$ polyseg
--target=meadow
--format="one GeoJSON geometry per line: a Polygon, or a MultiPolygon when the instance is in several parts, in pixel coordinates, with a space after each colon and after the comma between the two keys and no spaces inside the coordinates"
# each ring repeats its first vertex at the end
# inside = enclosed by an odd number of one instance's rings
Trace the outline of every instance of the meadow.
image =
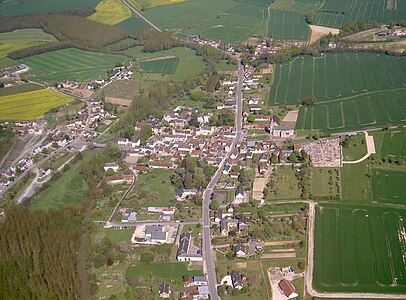
{"type": "Polygon", "coordinates": [[[96,7],[96,12],[92,15],[88,17],[88,19],[102,23],[110,25],[114,25],[124,21],[132,16],[132,12],[122,1],[118,0],[102,0],[96,7]]]}
{"type": "Polygon", "coordinates": [[[398,170],[390,170],[375,168],[373,172],[371,181],[372,183],[373,201],[384,203],[406,204],[406,172],[398,170]]]}
{"type": "Polygon", "coordinates": [[[0,43],[9,43],[11,42],[15,43],[22,42],[58,42],[58,40],[52,35],[45,32],[41,29],[19,29],[11,32],[8,32],[0,33],[0,43]]]}
{"type": "Polygon", "coordinates": [[[50,13],[61,12],[68,9],[89,9],[93,8],[98,4],[99,0],[72,0],[68,1],[58,0],[32,0],[28,1],[14,0],[10,0],[6,1],[0,2],[0,10],[2,16],[12,16],[32,14],[45,13],[50,13]]]}
{"type": "Polygon", "coordinates": [[[171,57],[173,58],[166,58],[150,60],[145,61],[141,62],[141,68],[146,72],[153,73],[170,74],[174,74],[176,70],[177,66],[179,62],[179,58],[175,57],[171,57]]]}
{"type": "Polygon", "coordinates": [[[311,195],[310,198],[315,199],[325,199],[332,198],[339,199],[341,194],[340,183],[340,169],[320,168],[312,168],[310,184],[310,191],[311,195]]]}
{"type": "Polygon", "coordinates": [[[158,6],[175,4],[187,1],[189,0],[128,0],[129,3],[135,8],[139,10],[149,8],[158,6]]]}
{"type": "Polygon", "coordinates": [[[68,80],[85,81],[89,81],[101,76],[105,76],[108,69],[112,69],[118,62],[123,62],[127,64],[129,62],[129,58],[121,55],[110,54],[81,50],[74,48],[69,48],[41,54],[18,60],[22,63],[26,64],[33,69],[27,74],[25,76],[32,80],[48,82],[54,82],[68,80]]]}
{"type": "Polygon", "coordinates": [[[268,35],[275,39],[300,40],[309,40],[311,33],[310,27],[306,24],[305,17],[303,14],[299,14],[287,11],[277,10],[271,9],[267,26],[268,26],[268,35]]]}
{"type": "Polygon", "coordinates": [[[406,290],[406,265],[403,258],[406,248],[406,241],[400,234],[405,228],[404,220],[406,216],[406,210],[386,208],[361,206],[333,205],[324,204],[316,209],[314,269],[313,287],[320,292],[359,292],[404,294],[406,290]]]}
{"type": "Polygon", "coordinates": [[[143,13],[146,17],[163,30],[170,30],[177,29],[180,33],[185,34],[190,33],[200,35],[206,38],[215,40],[220,39],[226,42],[233,43],[237,43],[245,40],[255,34],[263,34],[266,20],[265,4],[263,7],[244,1],[220,0],[190,0],[179,4],[162,6],[146,9],[143,13]]]}
{"type": "Polygon", "coordinates": [[[396,128],[396,129],[385,131],[372,133],[374,137],[375,141],[375,145],[377,153],[381,159],[385,158],[386,159],[390,158],[395,159],[397,158],[406,159],[406,128],[396,128]]]}
{"type": "Polygon", "coordinates": [[[272,185],[271,192],[266,196],[266,200],[296,200],[301,198],[301,191],[298,185],[299,181],[295,175],[295,170],[288,166],[280,166],[273,172],[275,173],[271,175],[270,179],[271,187],[272,185]]]}
{"type": "Polygon", "coordinates": [[[342,168],[340,169],[341,173],[341,193],[342,201],[346,203],[368,204],[372,204],[372,199],[371,184],[369,176],[368,178],[369,171],[369,167],[367,161],[356,164],[344,164],[342,168]]]}
{"type": "Polygon", "coordinates": [[[58,93],[49,89],[43,89],[21,93],[14,95],[0,96],[0,120],[34,120],[40,118],[48,111],[52,108],[56,108],[74,100],[72,98],[58,93]],[[30,109],[26,110],[28,106],[30,109]]]}
{"type": "Polygon", "coordinates": [[[151,28],[150,25],[140,18],[135,16],[133,16],[115,25],[126,30],[130,32],[136,29],[149,29],[151,28]]]}
{"type": "Polygon", "coordinates": [[[2,58],[6,58],[8,54],[15,51],[24,49],[40,45],[44,45],[48,43],[44,42],[1,42],[0,40],[0,59],[2,58]]]}

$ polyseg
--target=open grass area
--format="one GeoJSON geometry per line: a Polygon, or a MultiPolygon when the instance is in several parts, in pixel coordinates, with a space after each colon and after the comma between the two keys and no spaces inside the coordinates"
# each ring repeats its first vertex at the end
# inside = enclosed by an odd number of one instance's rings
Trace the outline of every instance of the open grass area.
{"type": "Polygon", "coordinates": [[[381,159],[384,158],[386,159],[391,158],[395,159],[398,158],[402,159],[406,159],[406,128],[396,128],[396,129],[378,132],[373,132],[372,134],[374,137],[377,154],[381,159]]]}
{"type": "Polygon", "coordinates": [[[115,25],[119,27],[120,27],[130,32],[131,31],[137,29],[149,29],[152,27],[142,19],[136,16],[133,16],[119,23],[115,25]]]}
{"type": "Polygon", "coordinates": [[[71,168],[52,183],[48,188],[43,191],[28,204],[31,210],[45,210],[61,208],[71,205],[79,204],[82,200],[84,191],[86,190],[87,186],[86,182],[85,182],[81,173],[81,160],[71,166],[71,168]]]}
{"type": "Polygon", "coordinates": [[[87,9],[94,8],[100,0],[72,0],[68,1],[58,0],[32,0],[28,1],[14,0],[9,0],[7,1],[0,2],[0,10],[2,16],[13,16],[31,14],[44,13],[48,13],[61,12],[68,9],[87,9]]]}
{"type": "Polygon", "coordinates": [[[68,80],[89,81],[98,77],[106,75],[107,70],[111,69],[119,62],[123,62],[127,64],[129,62],[129,58],[121,55],[110,54],[81,50],[74,48],[69,48],[41,54],[29,57],[19,60],[21,62],[29,66],[33,69],[25,76],[32,80],[39,81],[50,82],[68,80]]]}
{"type": "Polygon", "coordinates": [[[102,23],[112,25],[114,25],[124,21],[132,16],[132,12],[122,1],[118,0],[102,0],[96,7],[96,12],[92,15],[88,17],[88,19],[102,23]]]}
{"type": "Polygon", "coordinates": [[[238,68],[238,66],[234,64],[229,64],[227,61],[223,60],[216,65],[216,68],[217,72],[221,73],[236,72],[238,68]]]}
{"type": "Polygon", "coordinates": [[[170,181],[170,176],[173,172],[172,170],[150,169],[147,174],[140,174],[137,178],[136,183],[130,195],[131,198],[133,194],[138,200],[139,204],[143,207],[154,206],[169,206],[171,200],[174,200],[175,194],[174,188],[170,181]]]}
{"type": "Polygon", "coordinates": [[[7,57],[0,57],[0,68],[4,68],[16,65],[16,62],[13,60],[7,57]]]}
{"type": "Polygon", "coordinates": [[[146,72],[152,73],[169,74],[174,74],[176,70],[177,66],[179,62],[179,58],[177,57],[173,57],[171,58],[166,58],[150,60],[145,61],[141,62],[141,68],[146,72]]]}
{"type": "Polygon", "coordinates": [[[341,189],[341,184],[340,173],[339,169],[325,168],[312,168],[311,179],[310,183],[311,187],[311,199],[330,199],[332,198],[336,200],[340,199],[341,189]]]}
{"type": "Polygon", "coordinates": [[[374,201],[383,203],[406,204],[406,184],[406,171],[380,169],[374,167],[371,182],[372,182],[373,200],[374,201]]]}
{"type": "Polygon", "coordinates": [[[297,178],[295,175],[295,170],[288,166],[277,166],[276,169],[270,178],[271,192],[267,195],[266,200],[287,200],[300,199],[301,194],[301,190],[299,188],[298,183],[299,183],[297,178]]]}
{"type": "Polygon", "coordinates": [[[406,246],[406,241],[401,232],[405,233],[405,225],[403,221],[406,217],[406,210],[363,206],[328,205],[317,206],[316,213],[315,236],[315,264],[313,285],[319,292],[358,292],[406,294],[406,264],[404,257],[406,246]]]}
{"type": "Polygon", "coordinates": [[[44,45],[47,43],[45,42],[34,42],[36,41],[28,42],[1,42],[0,40],[0,58],[4,58],[5,57],[10,53],[15,51],[24,49],[40,45],[44,45]]]}
{"type": "Polygon", "coordinates": [[[311,33],[310,27],[308,25],[305,20],[305,15],[301,14],[295,13],[288,11],[277,10],[271,9],[267,26],[268,26],[268,35],[274,39],[295,40],[309,40],[311,33]]]}
{"type": "Polygon", "coordinates": [[[201,57],[196,55],[195,51],[188,48],[183,48],[179,47],[168,50],[155,52],[151,53],[147,53],[142,51],[142,47],[135,47],[129,49],[125,51],[125,54],[133,57],[140,62],[142,68],[142,66],[144,61],[153,59],[171,57],[175,57],[179,59],[176,68],[175,72],[172,74],[154,74],[148,73],[147,76],[152,80],[164,80],[183,81],[189,79],[198,74],[204,70],[205,63],[201,57]]]}
{"type": "Polygon", "coordinates": [[[0,33],[0,43],[4,43],[15,42],[13,43],[22,42],[32,42],[36,41],[47,42],[57,42],[58,40],[52,35],[45,32],[41,29],[36,29],[33,28],[29,29],[20,29],[9,32],[0,33]]]}
{"type": "Polygon", "coordinates": [[[24,84],[0,89],[0,97],[3,96],[13,95],[16,94],[28,92],[37,90],[41,90],[45,88],[41,86],[36,84],[28,83],[29,84],[24,84]]]}
{"type": "Polygon", "coordinates": [[[72,98],[58,93],[49,89],[42,89],[29,92],[20,93],[16,95],[0,96],[0,120],[34,120],[40,118],[48,111],[52,108],[56,108],[74,100],[72,98]]]}
{"type": "Polygon", "coordinates": [[[107,97],[111,97],[132,100],[137,93],[138,95],[138,87],[137,83],[133,80],[117,80],[119,81],[115,81],[103,88],[104,94],[107,97]]]}
{"type": "Polygon", "coordinates": [[[212,40],[220,39],[226,42],[233,43],[237,43],[245,40],[255,34],[264,32],[266,18],[265,5],[256,2],[224,0],[190,0],[174,5],[168,5],[147,9],[142,13],[155,24],[162,29],[172,30],[177,29],[183,34],[191,33],[199,35],[212,40]]]}
{"type": "Polygon", "coordinates": [[[341,168],[342,195],[343,202],[352,203],[372,203],[372,197],[370,181],[368,176],[369,172],[368,165],[365,161],[361,163],[352,165],[348,164],[344,164],[343,168],[341,168]]]}
{"type": "Polygon", "coordinates": [[[362,132],[360,134],[346,138],[348,139],[348,145],[344,147],[343,148],[343,159],[346,161],[353,161],[357,160],[361,158],[367,154],[367,148],[365,140],[365,136],[362,132]]]}
{"type": "Polygon", "coordinates": [[[129,3],[135,8],[140,10],[143,9],[159,6],[166,5],[175,4],[187,1],[189,0],[128,0],[129,3]]]}

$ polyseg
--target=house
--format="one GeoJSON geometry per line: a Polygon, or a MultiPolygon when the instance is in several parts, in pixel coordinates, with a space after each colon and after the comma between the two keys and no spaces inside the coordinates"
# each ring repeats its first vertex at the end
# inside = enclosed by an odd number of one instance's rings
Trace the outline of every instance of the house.
{"type": "Polygon", "coordinates": [[[161,286],[159,288],[159,297],[162,298],[169,298],[171,293],[170,287],[168,283],[164,282],[166,283],[161,284],[161,286]]]}
{"type": "Polygon", "coordinates": [[[219,209],[215,211],[214,216],[214,222],[216,223],[220,223],[221,220],[223,216],[223,211],[220,209],[219,209]]]}
{"type": "Polygon", "coordinates": [[[204,286],[208,284],[207,280],[205,276],[194,276],[193,279],[193,284],[196,286],[204,286]]]}
{"type": "Polygon", "coordinates": [[[271,133],[273,137],[277,137],[284,138],[292,137],[294,134],[294,129],[290,127],[282,125],[278,126],[273,126],[271,129],[271,133]]]}
{"type": "Polygon", "coordinates": [[[179,241],[179,245],[177,253],[177,260],[180,261],[202,261],[203,259],[202,255],[201,254],[199,249],[197,253],[190,253],[190,247],[192,243],[191,238],[191,234],[189,233],[181,233],[179,241]]]}
{"type": "Polygon", "coordinates": [[[239,173],[237,172],[230,172],[229,174],[230,178],[234,178],[235,179],[239,177],[239,173]]]}
{"type": "Polygon", "coordinates": [[[267,163],[263,163],[263,162],[259,164],[258,167],[258,172],[263,175],[264,174],[267,172],[268,168],[268,167],[267,163]]]}
{"type": "Polygon", "coordinates": [[[236,245],[234,251],[234,255],[237,257],[245,257],[246,255],[246,248],[244,244],[240,243],[236,245]]]}
{"type": "Polygon", "coordinates": [[[117,172],[119,169],[119,165],[117,163],[113,162],[114,163],[107,163],[104,165],[104,169],[106,172],[110,169],[114,171],[115,172],[117,172]]]}
{"type": "Polygon", "coordinates": [[[243,202],[245,197],[244,196],[244,190],[240,185],[235,191],[235,198],[234,202],[235,204],[239,204],[243,202]]]}
{"type": "Polygon", "coordinates": [[[209,290],[207,285],[205,286],[199,286],[197,290],[198,290],[198,297],[194,297],[194,299],[208,299],[209,297],[209,290]]]}
{"type": "Polygon", "coordinates": [[[231,169],[231,166],[229,165],[225,165],[223,170],[222,173],[226,175],[230,173],[231,169]]]}
{"type": "Polygon", "coordinates": [[[292,299],[298,297],[298,293],[296,291],[294,287],[288,280],[284,279],[282,279],[278,284],[278,286],[283,293],[289,298],[287,299],[292,299]]]}
{"type": "Polygon", "coordinates": [[[196,195],[200,192],[198,189],[181,189],[177,192],[176,199],[178,201],[183,201],[191,198],[196,195]]]}
{"type": "Polygon", "coordinates": [[[243,288],[243,284],[241,276],[240,276],[239,272],[233,271],[231,271],[230,274],[232,285],[234,289],[242,290],[241,289],[243,288]]]}
{"type": "Polygon", "coordinates": [[[165,243],[167,238],[167,233],[162,225],[148,225],[146,226],[145,227],[145,238],[153,243],[161,244],[159,243],[165,243]]]}
{"type": "Polygon", "coordinates": [[[224,189],[234,189],[235,187],[235,182],[231,181],[227,182],[224,186],[224,189]]]}
{"type": "Polygon", "coordinates": [[[243,216],[240,217],[238,223],[238,227],[239,231],[245,231],[248,227],[249,221],[248,217],[247,217],[243,215],[243,216]]]}
{"type": "Polygon", "coordinates": [[[136,222],[137,220],[137,213],[135,212],[131,212],[129,216],[128,217],[128,222],[136,222]]]}

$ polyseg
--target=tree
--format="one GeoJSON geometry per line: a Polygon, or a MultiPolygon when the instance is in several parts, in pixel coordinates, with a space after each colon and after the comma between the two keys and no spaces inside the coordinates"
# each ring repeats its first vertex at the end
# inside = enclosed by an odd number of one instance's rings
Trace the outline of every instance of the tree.
{"type": "Polygon", "coordinates": [[[317,103],[317,99],[316,97],[312,95],[313,96],[309,96],[305,98],[302,102],[302,104],[306,106],[310,106],[315,104],[317,103]]]}
{"type": "Polygon", "coordinates": [[[217,199],[213,200],[210,204],[210,209],[213,210],[217,210],[219,208],[220,204],[219,200],[217,199]]]}
{"type": "Polygon", "coordinates": [[[255,118],[256,118],[254,114],[250,113],[247,118],[247,121],[250,123],[254,123],[255,122],[255,118]]]}
{"type": "Polygon", "coordinates": [[[189,94],[191,100],[197,102],[203,102],[205,99],[205,93],[199,90],[192,90],[194,91],[190,91],[189,94]]]}

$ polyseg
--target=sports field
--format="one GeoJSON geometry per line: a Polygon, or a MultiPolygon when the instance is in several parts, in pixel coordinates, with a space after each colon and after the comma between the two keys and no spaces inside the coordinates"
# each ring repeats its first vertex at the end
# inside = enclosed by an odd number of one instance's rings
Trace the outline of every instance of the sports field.
{"type": "Polygon", "coordinates": [[[372,182],[373,200],[377,202],[388,203],[402,204],[406,204],[406,171],[392,170],[380,169],[376,168],[378,169],[373,169],[372,182]]]}
{"type": "Polygon", "coordinates": [[[30,80],[49,82],[68,80],[87,81],[94,79],[100,76],[105,76],[107,70],[112,69],[117,62],[129,63],[129,58],[121,55],[110,54],[81,50],[74,48],[69,48],[45,53],[18,60],[22,63],[26,64],[33,69],[28,74],[30,80]]]}
{"type": "Polygon", "coordinates": [[[404,256],[406,252],[406,239],[405,226],[406,210],[363,206],[333,205],[325,204],[316,208],[314,270],[313,287],[320,292],[358,292],[406,294],[406,262],[404,256]]]}
{"type": "Polygon", "coordinates": [[[52,108],[58,107],[72,101],[72,98],[58,93],[49,89],[43,89],[39,90],[0,97],[0,120],[34,120],[40,118],[48,111],[52,108]]]}
{"type": "Polygon", "coordinates": [[[190,33],[199,35],[212,40],[220,39],[226,42],[233,43],[238,43],[257,33],[263,34],[267,17],[266,13],[265,5],[261,6],[244,1],[220,0],[191,0],[177,4],[155,7],[147,9],[143,13],[146,17],[163,30],[171,30],[175,29],[185,34],[190,33]]]}
{"type": "Polygon", "coordinates": [[[32,0],[28,1],[14,0],[8,0],[0,2],[0,11],[2,16],[13,16],[31,14],[44,13],[48,13],[61,12],[68,9],[88,9],[93,8],[97,5],[100,0],[71,0],[67,1],[63,0],[32,0]]]}
{"type": "Polygon", "coordinates": [[[299,40],[309,40],[311,33],[310,27],[307,24],[305,20],[305,15],[291,12],[287,11],[277,10],[271,9],[268,21],[268,35],[276,39],[299,40]]]}
{"type": "Polygon", "coordinates": [[[177,66],[179,62],[179,58],[175,57],[171,57],[173,58],[166,58],[150,60],[145,61],[141,62],[141,67],[145,72],[156,73],[167,74],[171,74],[175,73],[177,66]]]}
{"type": "Polygon", "coordinates": [[[114,25],[124,21],[132,16],[131,10],[120,0],[102,0],[96,7],[96,13],[88,17],[88,19],[102,23],[112,25],[114,25]]]}

